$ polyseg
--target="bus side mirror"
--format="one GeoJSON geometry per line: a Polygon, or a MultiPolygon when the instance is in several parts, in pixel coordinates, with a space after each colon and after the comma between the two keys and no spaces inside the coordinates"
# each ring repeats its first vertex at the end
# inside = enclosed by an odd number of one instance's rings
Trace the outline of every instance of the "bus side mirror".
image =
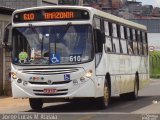
{"type": "Polygon", "coordinates": [[[9,37],[9,29],[7,28],[5,28],[3,39],[3,44],[6,45],[7,45],[9,37]]]}
{"type": "Polygon", "coordinates": [[[10,51],[11,51],[11,23],[9,23],[5,28],[3,36],[3,40],[2,44],[4,48],[10,51]]]}

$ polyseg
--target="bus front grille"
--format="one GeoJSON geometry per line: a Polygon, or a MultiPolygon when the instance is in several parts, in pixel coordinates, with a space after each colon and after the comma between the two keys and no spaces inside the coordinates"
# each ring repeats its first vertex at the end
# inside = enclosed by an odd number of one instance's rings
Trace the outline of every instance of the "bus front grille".
{"type": "Polygon", "coordinates": [[[76,68],[36,68],[34,69],[19,69],[23,72],[21,73],[31,74],[46,75],[60,74],[64,74],[76,72],[79,70],[76,68]]]}
{"type": "Polygon", "coordinates": [[[37,82],[29,81],[30,84],[41,85],[53,85],[62,84],[66,84],[71,82],[71,80],[69,81],[65,81],[53,82],[50,84],[49,84],[46,82],[37,82]]]}

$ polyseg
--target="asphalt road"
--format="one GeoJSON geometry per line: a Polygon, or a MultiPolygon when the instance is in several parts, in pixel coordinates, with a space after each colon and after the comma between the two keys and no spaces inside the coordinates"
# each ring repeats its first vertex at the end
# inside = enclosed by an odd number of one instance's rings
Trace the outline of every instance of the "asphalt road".
{"type": "Polygon", "coordinates": [[[149,86],[139,91],[139,97],[136,101],[132,101],[122,100],[118,97],[116,98],[112,98],[110,106],[106,109],[102,110],[98,110],[94,105],[94,104],[89,101],[80,101],[76,103],[45,103],[43,109],[36,111],[30,109],[29,105],[20,106],[16,106],[11,108],[0,110],[0,113],[11,114],[9,113],[24,114],[35,114],[39,115],[46,114],[53,115],[54,113],[56,119],[61,120],[105,120],[103,119],[112,120],[149,120],[153,118],[155,120],[160,120],[160,114],[159,117],[160,111],[160,80],[152,80],[149,86]]]}

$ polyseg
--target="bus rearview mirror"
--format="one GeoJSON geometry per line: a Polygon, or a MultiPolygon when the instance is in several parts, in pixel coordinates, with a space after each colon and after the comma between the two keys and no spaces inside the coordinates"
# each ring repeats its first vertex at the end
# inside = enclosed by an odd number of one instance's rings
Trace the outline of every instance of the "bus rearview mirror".
{"type": "Polygon", "coordinates": [[[3,40],[2,44],[4,48],[10,51],[11,51],[11,37],[10,39],[11,35],[11,26],[12,28],[11,23],[9,23],[5,28],[3,36],[3,40]]]}
{"type": "Polygon", "coordinates": [[[4,45],[7,45],[9,37],[9,29],[7,27],[4,32],[3,41],[4,45]]]}

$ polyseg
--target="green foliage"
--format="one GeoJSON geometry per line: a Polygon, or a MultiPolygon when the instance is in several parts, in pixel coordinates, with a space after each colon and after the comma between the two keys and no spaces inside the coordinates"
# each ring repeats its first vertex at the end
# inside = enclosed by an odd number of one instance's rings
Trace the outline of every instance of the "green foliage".
{"type": "Polygon", "coordinates": [[[153,78],[160,78],[160,51],[153,51],[151,52],[150,50],[149,54],[149,58],[150,70],[150,77],[153,78]]]}

